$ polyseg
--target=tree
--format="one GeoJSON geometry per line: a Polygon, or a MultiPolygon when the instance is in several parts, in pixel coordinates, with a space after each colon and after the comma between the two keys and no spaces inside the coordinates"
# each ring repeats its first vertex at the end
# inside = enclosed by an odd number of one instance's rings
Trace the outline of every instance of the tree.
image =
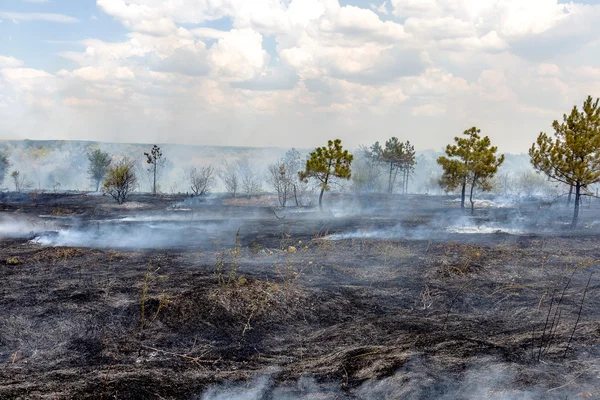
{"type": "Polygon", "coordinates": [[[206,167],[203,167],[199,169],[195,168],[190,169],[188,173],[188,181],[190,185],[190,188],[195,195],[200,196],[208,194],[214,186],[215,182],[215,170],[210,166],[206,167]]]}
{"type": "Polygon", "coordinates": [[[246,196],[250,197],[258,194],[261,192],[262,188],[254,167],[248,158],[244,157],[245,158],[238,159],[235,165],[238,171],[238,175],[240,179],[240,187],[242,191],[246,196]]]}
{"type": "Polygon", "coordinates": [[[14,187],[15,185],[15,192],[20,193],[24,190],[30,188],[34,184],[30,181],[28,181],[26,175],[19,172],[20,171],[14,170],[10,175],[13,181],[14,187]]]}
{"type": "Polygon", "coordinates": [[[504,155],[496,157],[497,147],[491,146],[491,142],[488,136],[481,138],[479,129],[474,127],[464,132],[466,138],[454,137],[455,144],[446,146],[446,156],[439,157],[437,161],[443,168],[443,174],[438,183],[447,191],[451,191],[461,187],[461,208],[464,209],[467,184],[470,184],[470,194],[471,214],[474,210],[474,203],[473,196],[475,187],[478,187],[485,191],[490,190],[491,186],[490,180],[496,173],[499,167],[504,161],[504,155]]]}
{"type": "Polygon", "coordinates": [[[305,170],[299,172],[299,177],[302,181],[306,181],[311,178],[320,182],[319,208],[322,210],[322,199],[325,190],[329,190],[332,178],[347,179],[351,179],[351,164],[353,159],[353,155],[343,149],[340,138],[333,141],[329,140],[327,146],[319,147],[309,154],[309,158],[306,162],[305,170]]]}
{"type": "Polygon", "coordinates": [[[382,164],[380,160],[380,153],[376,148],[379,144],[378,142],[370,147],[368,147],[363,145],[359,146],[352,164],[352,178],[354,190],[359,192],[374,193],[382,192],[383,187],[382,176],[384,175],[382,169],[382,164]]]}
{"type": "Polygon", "coordinates": [[[103,191],[111,195],[119,204],[123,204],[126,200],[128,196],[137,186],[137,178],[135,172],[135,166],[132,160],[125,158],[116,164],[109,167],[107,171],[103,187],[103,191]]]}
{"type": "Polygon", "coordinates": [[[219,171],[218,174],[224,185],[227,192],[233,197],[235,197],[238,191],[240,184],[239,172],[235,164],[231,164],[226,161],[223,161],[222,167],[219,171]]]}
{"type": "Polygon", "coordinates": [[[572,227],[577,227],[582,189],[586,190],[588,186],[600,181],[600,116],[599,99],[594,100],[590,95],[585,101],[580,112],[575,105],[569,115],[563,115],[563,122],[555,120],[552,125],[554,132],[554,140],[544,132],[540,133],[536,141],[529,150],[531,162],[535,169],[546,174],[550,179],[563,183],[575,189],[575,202],[572,223],[572,227]]]}
{"type": "Polygon", "coordinates": [[[157,193],[157,175],[161,166],[163,165],[165,160],[162,156],[162,152],[160,148],[155,144],[149,153],[143,153],[147,158],[147,163],[151,165],[148,170],[153,176],[153,187],[152,191],[155,196],[157,193]]]}
{"type": "Polygon", "coordinates": [[[403,145],[403,156],[400,165],[400,169],[402,173],[402,193],[407,195],[408,191],[408,184],[410,176],[414,171],[417,163],[416,158],[416,153],[413,145],[407,140],[403,145]]]}
{"type": "Polygon", "coordinates": [[[283,160],[277,160],[275,164],[270,164],[267,169],[268,173],[266,180],[267,184],[277,193],[279,203],[281,207],[285,207],[288,199],[292,193],[292,184],[290,179],[289,172],[283,160]]]}
{"type": "Polygon", "coordinates": [[[2,152],[1,154],[0,152],[0,185],[2,185],[4,181],[7,172],[10,167],[10,163],[9,160],[8,155],[6,152],[2,152]]]}
{"type": "Polygon", "coordinates": [[[293,196],[296,206],[299,206],[302,200],[309,191],[308,186],[306,183],[299,179],[298,173],[303,169],[304,157],[294,147],[286,152],[284,159],[284,164],[286,169],[293,193],[293,196]]]}
{"type": "Polygon", "coordinates": [[[109,154],[98,149],[96,149],[88,155],[89,165],[88,169],[88,173],[91,179],[95,184],[96,188],[96,192],[99,191],[100,185],[104,179],[106,175],[108,169],[111,163],[111,158],[109,154]]]}
{"type": "Polygon", "coordinates": [[[386,141],[384,148],[377,142],[370,147],[369,151],[372,161],[386,166],[388,178],[387,193],[392,194],[398,182],[398,174],[400,173],[401,180],[400,181],[401,193],[408,193],[408,183],[410,175],[414,172],[414,167],[416,163],[416,154],[413,146],[410,141],[400,142],[397,137],[393,137],[386,141]]]}
{"type": "Polygon", "coordinates": [[[301,183],[297,175],[301,168],[301,156],[299,152],[293,148],[287,151],[283,159],[277,160],[276,163],[268,165],[268,172],[266,182],[277,194],[279,203],[281,207],[286,207],[288,199],[294,199],[297,207],[299,204],[299,195],[304,189],[299,187],[301,183]]]}

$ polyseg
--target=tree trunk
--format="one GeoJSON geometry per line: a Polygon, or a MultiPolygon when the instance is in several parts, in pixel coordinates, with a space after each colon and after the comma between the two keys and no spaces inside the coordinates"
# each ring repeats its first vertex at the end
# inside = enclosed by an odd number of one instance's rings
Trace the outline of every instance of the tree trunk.
{"type": "Polygon", "coordinates": [[[574,228],[577,226],[578,222],[578,218],[580,205],[581,189],[581,185],[578,181],[575,186],[575,201],[573,218],[571,226],[574,228]]]}
{"type": "Polygon", "coordinates": [[[156,191],[156,173],[157,171],[156,164],[154,164],[153,173],[153,193],[156,197],[157,192],[156,191]]]}
{"type": "Polygon", "coordinates": [[[287,198],[288,196],[287,191],[287,187],[284,187],[283,194],[282,205],[284,209],[286,206],[287,198]]]}
{"type": "Polygon", "coordinates": [[[299,205],[299,204],[297,196],[297,188],[295,184],[293,185],[294,191],[294,195],[295,201],[297,208],[299,205]]]}
{"type": "Polygon", "coordinates": [[[475,176],[474,176],[470,190],[470,198],[471,210],[471,214],[474,214],[474,202],[473,197],[474,189],[477,177],[475,176]]]}
{"type": "Polygon", "coordinates": [[[465,204],[466,186],[466,178],[463,182],[462,186],[461,199],[461,209],[463,209],[465,208],[465,204]]]}
{"type": "Polygon", "coordinates": [[[319,205],[320,211],[323,211],[322,202],[323,195],[324,193],[325,188],[324,184],[321,188],[319,199],[319,205]]]}
{"type": "Polygon", "coordinates": [[[100,191],[99,190],[100,182],[99,178],[97,181],[96,179],[96,192],[100,191]]]}
{"type": "Polygon", "coordinates": [[[393,164],[394,163],[390,162],[390,168],[388,184],[388,194],[392,194],[392,180],[393,164]]]}
{"type": "Polygon", "coordinates": [[[571,183],[570,188],[567,201],[567,208],[570,205],[572,196],[573,189],[573,185],[571,183]]]}

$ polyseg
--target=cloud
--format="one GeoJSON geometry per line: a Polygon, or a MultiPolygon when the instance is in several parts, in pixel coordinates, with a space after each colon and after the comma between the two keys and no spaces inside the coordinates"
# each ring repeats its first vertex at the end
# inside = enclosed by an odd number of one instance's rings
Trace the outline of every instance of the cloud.
{"type": "Polygon", "coordinates": [[[0,68],[6,68],[19,67],[23,66],[24,62],[13,57],[7,56],[1,56],[0,54],[0,68]]]}
{"type": "Polygon", "coordinates": [[[262,73],[269,59],[269,56],[262,46],[262,35],[250,29],[232,29],[214,45],[210,50],[210,59],[221,79],[229,81],[243,81],[252,79],[262,73]]]}
{"type": "Polygon", "coordinates": [[[237,88],[258,91],[289,90],[293,89],[299,81],[299,78],[294,69],[287,67],[280,67],[270,68],[260,75],[252,79],[240,82],[236,82],[232,83],[232,87],[237,88]]]}
{"type": "MultiPolygon", "coordinates": [[[[600,6],[544,0],[399,0],[341,3],[337,0],[128,0],[97,0],[98,11],[118,21],[128,31],[120,40],[108,41],[104,35],[59,44],[59,55],[67,60],[62,70],[51,74],[7,55],[0,56],[1,113],[14,135],[33,137],[43,135],[34,129],[43,125],[43,134],[113,140],[148,140],[226,144],[232,140],[241,145],[295,145],[293,138],[301,136],[305,146],[320,145],[324,137],[336,131],[349,147],[395,135],[399,125],[407,132],[423,132],[413,139],[417,147],[426,148],[437,142],[444,143],[469,126],[479,125],[503,151],[527,148],[538,132],[588,95],[600,92],[598,46],[600,6]],[[36,123],[18,123],[17,115],[36,123]]],[[[66,16],[0,12],[0,18],[19,21],[25,19],[72,21],[66,16]]]]}
{"type": "Polygon", "coordinates": [[[156,57],[154,62],[150,62],[151,68],[156,71],[194,76],[202,76],[208,74],[210,67],[208,63],[208,54],[204,42],[198,41],[198,42],[177,48],[168,57],[161,59],[156,57]]]}
{"type": "Polygon", "coordinates": [[[16,12],[0,11],[0,18],[10,19],[16,21],[41,21],[61,23],[75,23],[80,21],[76,18],[61,14],[47,13],[28,13],[16,12]]]}

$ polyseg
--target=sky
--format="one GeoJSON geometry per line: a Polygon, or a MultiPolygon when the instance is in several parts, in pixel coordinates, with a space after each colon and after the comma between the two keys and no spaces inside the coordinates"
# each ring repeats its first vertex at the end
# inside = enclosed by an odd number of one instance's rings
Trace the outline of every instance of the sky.
{"type": "Polygon", "coordinates": [[[329,139],[340,138],[349,149],[394,137],[411,141],[418,150],[439,150],[466,129],[476,125],[502,152],[525,153],[541,131],[552,133],[551,123],[576,105],[580,106],[588,95],[600,96],[600,0],[567,2],[554,0],[87,0],[1,0],[0,5],[0,139],[87,140],[117,142],[308,148],[323,145],[329,139]]]}

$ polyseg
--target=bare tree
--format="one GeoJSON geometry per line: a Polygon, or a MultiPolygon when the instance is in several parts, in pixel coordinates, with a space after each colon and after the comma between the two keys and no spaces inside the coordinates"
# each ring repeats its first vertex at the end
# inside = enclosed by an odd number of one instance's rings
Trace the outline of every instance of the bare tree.
{"type": "Polygon", "coordinates": [[[283,160],[277,160],[277,162],[268,166],[268,173],[266,181],[270,188],[274,190],[277,194],[279,203],[281,207],[286,207],[287,200],[293,195],[293,183],[286,165],[283,160]]]}
{"type": "Polygon", "coordinates": [[[200,196],[208,194],[214,186],[215,182],[215,169],[211,166],[206,167],[202,167],[198,170],[197,168],[191,168],[188,173],[188,181],[190,185],[190,188],[195,195],[200,196]]]}
{"type": "Polygon", "coordinates": [[[135,172],[135,166],[132,160],[125,158],[124,159],[110,167],[107,172],[103,188],[103,192],[110,194],[119,204],[123,204],[126,200],[128,196],[137,186],[137,178],[135,172]]]}
{"type": "Polygon", "coordinates": [[[223,161],[222,167],[219,171],[218,174],[224,185],[227,192],[233,197],[235,197],[239,189],[240,185],[240,181],[239,172],[237,168],[237,165],[228,163],[227,161],[223,161]]]}
{"type": "Polygon", "coordinates": [[[33,183],[27,179],[26,175],[19,172],[19,171],[15,170],[11,172],[11,177],[17,193],[21,193],[24,190],[32,187],[33,183]]]}
{"type": "Polygon", "coordinates": [[[262,190],[260,182],[256,173],[254,167],[251,163],[248,158],[244,157],[245,158],[238,159],[236,163],[236,167],[238,171],[240,179],[240,187],[242,191],[245,195],[249,197],[259,194],[262,190]]]}

